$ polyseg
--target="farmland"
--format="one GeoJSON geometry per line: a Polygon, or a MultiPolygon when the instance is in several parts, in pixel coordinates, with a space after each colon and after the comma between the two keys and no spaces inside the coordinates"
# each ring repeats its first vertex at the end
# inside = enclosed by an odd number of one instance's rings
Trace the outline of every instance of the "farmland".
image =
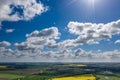
{"type": "Polygon", "coordinates": [[[8,67],[6,66],[0,66],[0,69],[6,69],[8,67]]]}
{"type": "Polygon", "coordinates": [[[87,65],[83,64],[69,64],[66,66],[70,66],[81,67],[85,67],[87,65]]]}
{"type": "Polygon", "coordinates": [[[120,64],[118,63],[0,63],[1,68],[4,68],[0,70],[0,80],[119,80],[120,78],[120,64]],[[5,68],[7,69],[4,69],[5,68]]]}
{"type": "Polygon", "coordinates": [[[96,77],[95,76],[91,74],[89,74],[85,75],[75,76],[67,77],[57,78],[51,79],[54,80],[96,80],[96,77]]]}
{"type": "Polygon", "coordinates": [[[10,73],[0,72],[0,80],[4,79],[9,80],[7,79],[11,80],[21,78],[25,77],[22,75],[14,74],[10,73]]]}
{"type": "Polygon", "coordinates": [[[7,69],[7,66],[0,66],[0,70],[4,70],[7,69]]]}

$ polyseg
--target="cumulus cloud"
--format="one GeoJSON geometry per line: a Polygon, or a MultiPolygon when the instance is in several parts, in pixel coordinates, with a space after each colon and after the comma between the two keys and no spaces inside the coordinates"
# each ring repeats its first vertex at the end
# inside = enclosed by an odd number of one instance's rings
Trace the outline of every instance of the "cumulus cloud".
{"type": "Polygon", "coordinates": [[[23,42],[19,44],[17,43],[15,43],[14,46],[19,50],[34,50],[34,46],[33,48],[30,44],[23,42]]]}
{"type": "Polygon", "coordinates": [[[115,43],[116,44],[120,43],[120,40],[116,40],[115,43]]]}
{"type": "Polygon", "coordinates": [[[29,61],[35,61],[36,58],[38,60],[36,61],[41,61],[41,60],[45,62],[46,60],[46,62],[49,61],[60,62],[58,61],[67,62],[75,62],[73,61],[78,62],[106,62],[111,61],[109,62],[113,61],[113,62],[115,61],[116,62],[120,60],[120,51],[118,50],[111,51],[101,52],[95,53],[91,51],[86,51],[82,49],[78,48],[80,49],[73,50],[67,49],[68,50],[52,51],[42,51],[38,50],[34,52],[30,51],[26,50],[28,51],[14,51],[10,49],[5,49],[1,51],[0,49],[1,54],[0,52],[0,57],[5,58],[9,57],[14,58],[16,58],[16,60],[20,60],[22,59],[26,60],[27,57],[27,60],[32,59],[29,61]]]}
{"type": "MultiPolygon", "coordinates": [[[[52,27],[41,30],[40,31],[36,30],[28,34],[26,34],[26,40],[23,42],[14,44],[15,49],[13,50],[6,47],[11,45],[10,43],[6,41],[0,42],[0,57],[6,56],[10,56],[17,59],[23,59],[27,60],[28,59],[32,61],[32,60],[34,61],[36,59],[40,61],[42,60],[45,61],[64,61],[69,62],[67,61],[74,62],[72,61],[78,62],[82,62],[87,61],[85,62],[93,61],[95,62],[100,61],[98,62],[107,61],[116,61],[116,62],[120,60],[120,50],[107,51],[105,52],[100,51],[96,52],[92,51],[86,51],[78,47],[79,46],[81,46],[85,44],[99,44],[99,41],[102,40],[112,38],[113,35],[120,34],[120,20],[116,21],[105,24],[99,23],[101,24],[91,23],[85,23],[73,22],[69,22],[68,27],[69,31],[71,34],[72,35],[77,35],[77,38],[69,39],[68,39],[61,41],[60,41],[56,39],[60,39],[61,34],[58,29],[57,27],[52,27]]],[[[118,40],[114,43],[119,43],[119,40],[118,40]]]]}
{"type": "Polygon", "coordinates": [[[7,28],[6,33],[11,33],[16,29],[8,29],[7,28]]]}
{"type": "Polygon", "coordinates": [[[47,7],[43,7],[45,6],[40,2],[35,1],[37,0],[0,0],[0,9],[1,7],[0,12],[0,16],[1,14],[0,19],[0,23],[3,21],[13,21],[26,20],[30,20],[31,19],[37,15],[43,14],[42,13],[47,11],[47,7]]]}
{"type": "Polygon", "coordinates": [[[0,47],[6,47],[11,45],[12,44],[6,41],[2,41],[1,43],[0,41],[0,47]]]}
{"type": "Polygon", "coordinates": [[[65,40],[61,42],[50,44],[48,46],[49,48],[53,49],[57,48],[55,49],[64,49],[71,48],[76,46],[77,45],[72,42],[75,40],[67,39],[69,40],[65,40]]]}
{"type": "Polygon", "coordinates": [[[99,24],[93,23],[85,23],[75,22],[73,21],[69,22],[68,27],[70,33],[73,34],[78,35],[78,37],[75,42],[76,43],[85,44],[86,43],[91,44],[95,44],[93,43],[98,44],[100,40],[112,38],[113,35],[120,34],[120,20],[117,21],[111,22],[106,24],[100,23],[99,24]]]}
{"type": "Polygon", "coordinates": [[[120,34],[120,20],[112,22],[106,24],[100,23],[99,24],[93,23],[87,23],[73,22],[73,21],[68,23],[68,28],[70,33],[74,35],[77,35],[77,38],[73,39],[69,39],[61,41],[61,42],[50,44],[47,46],[50,48],[59,48],[57,49],[71,48],[86,44],[100,44],[98,43],[102,40],[107,40],[111,38],[112,38],[113,35],[120,34]]]}
{"type": "Polygon", "coordinates": [[[56,27],[52,27],[50,28],[44,29],[40,31],[36,31],[38,30],[32,32],[32,33],[26,35],[27,38],[25,42],[20,43],[16,43],[15,46],[18,50],[34,50],[43,48],[45,45],[53,44],[57,42],[54,40],[59,39],[60,34],[57,28],[56,27]]]}
{"type": "Polygon", "coordinates": [[[10,46],[12,44],[6,41],[2,41],[1,43],[0,41],[0,57],[6,57],[10,56],[13,52],[12,49],[7,49],[6,47],[10,46]]]}
{"type": "Polygon", "coordinates": [[[37,31],[37,30],[33,32],[30,34],[25,35],[29,38],[32,37],[39,37],[43,39],[48,39],[46,38],[54,39],[58,39],[60,37],[57,37],[61,34],[57,31],[59,30],[55,27],[51,27],[40,31],[37,31]]]}

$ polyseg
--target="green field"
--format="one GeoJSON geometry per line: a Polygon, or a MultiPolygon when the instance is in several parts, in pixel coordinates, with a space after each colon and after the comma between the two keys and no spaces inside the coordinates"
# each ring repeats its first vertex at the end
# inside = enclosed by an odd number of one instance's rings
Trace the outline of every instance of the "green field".
{"type": "Polygon", "coordinates": [[[120,75],[118,76],[111,76],[113,75],[109,76],[101,75],[97,75],[98,79],[99,80],[120,80],[120,75]]]}
{"type": "MultiPolygon", "coordinates": [[[[50,76],[43,76],[37,75],[23,74],[18,74],[6,72],[0,72],[0,78],[2,78],[9,80],[19,80],[17,79],[22,80],[43,80],[50,79],[50,76]]],[[[0,80],[1,80],[2,79],[0,79],[0,80]]]]}
{"type": "Polygon", "coordinates": [[[15,74],[10,73],[0,72],[0,78],[5,78],[9,80],[18,79],[19,78],[23,78],[24,76],[23,75],[15,74]]]}
{"type": "MultiPolygon", "coordinates": [[[[120,64],[116,63],[117,64],[113,63],[114,64],[110,63],[104,63],[100,64],[98,63],[90,64],[86,64],[81,66],[80,64],[76,64],[70,63],[73,65],[66,64],[46,63],[47,64],[43,63],[36,64],[34,63],[30,64],[26,63],[26,64],[24,63],[20,64],[12,63],[10,64],[9,64],[7,69],[0,70],[0,80],[50,80],[60,78],[60,79],[65,78],[69,78],[69,80],[74,77],[77,76],[87,75],[91,74],[95,76],[96,80],[120,80],[120,64]]],[[[83,77],[86,78],[88,77],[83,77]]],[[[1,65],[3,65],[2,63],[1,65]]]]}

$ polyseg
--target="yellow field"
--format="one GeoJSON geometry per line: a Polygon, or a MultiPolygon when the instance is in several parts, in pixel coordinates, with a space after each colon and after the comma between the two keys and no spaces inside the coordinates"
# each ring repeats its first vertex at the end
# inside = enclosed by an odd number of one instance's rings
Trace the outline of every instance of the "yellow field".
{"type": "Polygon", "coordinates": [[[8,67],[6,66],[0,66],[0,69],[6,69],[8,67]]]}
{"type": "Polygon", "coordinates": [[[94,75],[90,74],[86,74],[86,75],[75,76],[71,77],[66,77],[58,78],[54,78],[51,80],[96,80],[96,77],[94,75]]]}
{"type": "Polygon", "coordinates": [[[68,64],[68,66],[72,66],[81,67],[85,67],[87,65],[83,64],[68,64]]]}

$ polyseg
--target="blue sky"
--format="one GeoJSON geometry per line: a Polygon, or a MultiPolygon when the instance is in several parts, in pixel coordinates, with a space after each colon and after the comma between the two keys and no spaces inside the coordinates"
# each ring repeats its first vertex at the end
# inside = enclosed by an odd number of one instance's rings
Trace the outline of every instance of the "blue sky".
{"type": "Polygon", "coordinates": [[[1,61],[21,61],[23,58],[27,61],[60,61],[64,60],[69,61],[90,61],[94,61],[97,59],[97,61],[103,60],[108,61],[117,61],[120,57],[120,9],[119,11],[120,5],[119,6],[120,0],[36,0],[32,0],[24,1],[18,0],[16,1],[14,0],[10,2],[9,0],[0,0],[1,1],[0,6],[1,4],[0,17],[0,24],[1,22],[0,29],[0,51],[1,59],[6,58],[7,59],[1,61]],[[93,56],[106,56],[105,58],[101,57],[98,59],[93,56]],[[45,58],[41,60],[41,58],[43,54],[45,58]],[[34,55],[35,59],[29,56],[34,55]],[[29,59],[25,59],[26,55],[29,59]],[[60,59],[62,55],[64,58],[60,59]],[[90,34],[89,31],[93,31],[90,34]],[[43,42],[45,44],[43,44],[39,42],[43,42]],[[99,53],[101,55],[95,55],[99,53]],[[53,47],[57,47],[55,48],[53,50],[53,47]],[[7,54],[11,54],[11,56],[10,56],[7,54]],[[48,58],[46,60],[46,57],[50,57],[48,58]],[[26,54],[21,54],[21,53],[25,53],[26,54]],[[57,54],[60,53],[61,55],[57,54]],[[102,24],[102,26],[99,25],[102,24]],[[45,42],[42,41],[47,41],[45,42]],[[84,55],[85,57],[82,56],[84,55]],[[23,56],[21,57],[18,56],[23,56]]]}

